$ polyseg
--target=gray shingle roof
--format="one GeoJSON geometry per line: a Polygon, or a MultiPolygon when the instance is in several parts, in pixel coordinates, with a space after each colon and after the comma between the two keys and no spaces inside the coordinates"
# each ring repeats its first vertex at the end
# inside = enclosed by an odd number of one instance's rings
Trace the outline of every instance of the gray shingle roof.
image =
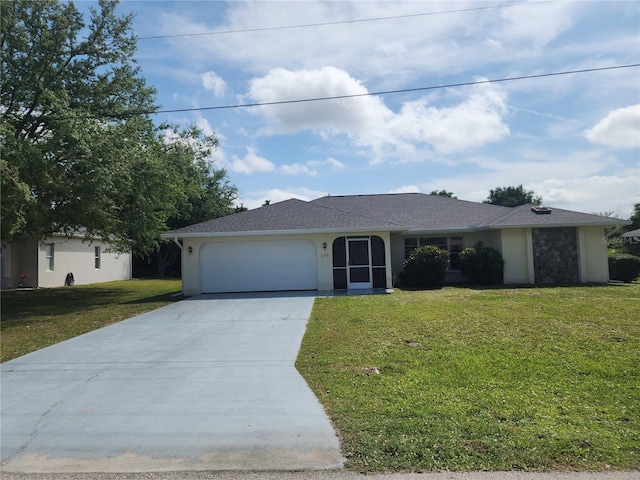
{"type": "Polygon", "coordinates": [[[530,210],[532,206],[506,207],[466,201],[433,195],[413,193],[407,194],[354,195],[350,196],[327,196],[308,202],[292,199],[182,228],[162,235],[168,238],[174,237],[243,234],[330,231],[390,231],[410,233],[467,231],[481,229],[505,228],[521,226],[597,225],[608,226],[628,223],[618,219],[552,208],[550,214],[537,214],[530,210]]]}
{"type": "Polygon", "coordinates": [[[535,213],[532,208],[535,206],[529,204],[509,208],[500,215],[482,222],[479,227],[491,227],[495,228],[504,227],[516,227],[520,226],[527,227],[549,226],[550,227],[562,225],[571,226],[600,226],[610,226],[626,222],[617,219],[594,214],[590,214],[554,208],[550,208],[551,212],[547,214],[535,213]]]}
{"type": "Polygon", "coordinates": [[[243,232],[266,232],[299,231],[358,229],[383,230],[399,230],[401,226],[382,220],[333,209],[296,199],[290,199],[285,201],[223,217],[218,218],[202,223],[189,226],[170,232],[170,236],[179,236],[183,234],[192,234],[216,232],[220,233],[243,232]]]}
{"type": "Polygon", "coordinates": [[[365,214],[384,219],[403,226],[412,231],[425,231],[462,230],[475,228],[481,222],[505,212],[510,208],[493,205],[472,202],[439,196],[416,193],[400,194],[363,195],[349,196],[329,196],[316,199],[312,203],[359,214],[365,214]]]}

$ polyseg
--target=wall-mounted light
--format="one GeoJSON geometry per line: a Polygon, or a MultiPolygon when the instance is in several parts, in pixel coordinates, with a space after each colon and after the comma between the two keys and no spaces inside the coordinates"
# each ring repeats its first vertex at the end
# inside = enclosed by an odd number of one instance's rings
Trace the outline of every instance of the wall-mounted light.
{"type": "Polygon", "coordinates": [[[327,243],[325,242],[323,242],[322,246],[324,247],[322,248],[326,250],[327,246],[327,243]]]}
{"type": "Polygon", "coordinates": [[[193,251],[193,249],[190,245],[188,248],[188,252],[190,255],[193,251]]]}

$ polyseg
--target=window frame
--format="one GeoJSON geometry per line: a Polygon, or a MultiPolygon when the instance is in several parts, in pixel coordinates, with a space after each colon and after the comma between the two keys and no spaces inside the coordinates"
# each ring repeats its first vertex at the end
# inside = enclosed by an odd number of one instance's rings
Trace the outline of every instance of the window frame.
{"type": "Polygon", "coordinates": [[[448,271],[456,272],[460,271],[459,264],[459,254],[464,248],[464,237],[459,235],[453,235],[449,236],[427,237],[404,237],[404,249],[405,253],[404,258],[406,260],[414,249],[429,245],[445,249],[449,252],[450,258],[450,263],[448,271]],[[460,249],[452,252],[452,247],[457,247],[460,249]]]}
{"type": "Polygon", "coordinates": [[[45,271],[54,271],[55,265],[55,248],[54,243],[46,243],[45,246],[45,271]]]}
{"type": "Polygon", "coordinates": [[[94,268],[97,270],[101,269],[101,247],[99,246],[95,246],[94,249],[94,268]]]}

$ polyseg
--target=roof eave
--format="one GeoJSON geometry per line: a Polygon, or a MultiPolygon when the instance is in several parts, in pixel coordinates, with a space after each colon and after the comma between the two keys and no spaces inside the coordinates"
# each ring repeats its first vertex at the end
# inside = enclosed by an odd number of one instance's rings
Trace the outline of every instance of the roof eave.
{"type": "Polygon", "coordinates": [[[246,237],[263,236],[276,236],[299,235],[322,234],[338,233],[342,234],[355,233],[362,234],[376,232],[402,232],[408,229],[405,227],[378,228],[372,227],[365,228],[361,227],[359,228],[343,228],[321,229],[280,230],[241,231],[207,232],[187,232],[179,233],[169,232],[161,234],[161,238],[167,239],[202,238],[246,237]]]}
{"type": "Polygon", "coordinates": [[[593,222],[577,222],[555,223],[526,224],[500,225],[501,224],[482,226],[483,229],[497,230],[502,229],[529,228],[543,228],[566,227],[600,227],[604,228],[631,224],[632,222],[627,221],[618,221],[609,223],[593,222]]]}
{"type": "Polygon", "coordinates": [[[473,227],[455,228],[448,228],[426,229],[406,229],[401,233],[404,235],[412,235],[410,236],[419,235],[442,234],[449,233],[465,233],[478,231],[480,229],[474,226],[473,227]]]}

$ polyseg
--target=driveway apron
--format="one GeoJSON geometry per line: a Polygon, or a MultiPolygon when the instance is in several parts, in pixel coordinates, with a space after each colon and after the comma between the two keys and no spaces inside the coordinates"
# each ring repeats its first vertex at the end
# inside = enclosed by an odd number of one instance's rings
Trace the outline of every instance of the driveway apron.
{"type": "Polygon", "coordinates": [[[315,296],[309,292],[280,294],[204,295],[194,297],[95,331],[2,364],[1,393],[1,465],[4,472],[131,472],[197,470],[283,470],[339,468],[344,462],[337,437],[323,409],[294,366],[315,296]]]}

